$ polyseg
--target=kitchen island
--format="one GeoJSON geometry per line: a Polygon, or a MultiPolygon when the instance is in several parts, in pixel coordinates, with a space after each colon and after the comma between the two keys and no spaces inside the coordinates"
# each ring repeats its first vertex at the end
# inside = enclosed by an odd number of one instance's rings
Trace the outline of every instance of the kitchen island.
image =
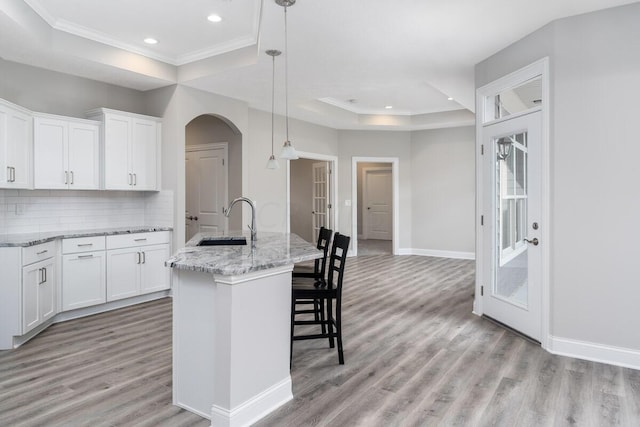
{"type": "Polygon", "coordinates": [[[289,368],[291,276],[293,264],[322,257],[322,252],[296,235],[285,233],[259,233],[254,245],[246,234],[247,245],[234,244],[210,246],[197,246],[203,240],[215,240],[219,235],[199,232],[165,264],[173,269],[173,404],[212,420],[212,426],[238,426],[251,424],[293,398],[289,368]]]}

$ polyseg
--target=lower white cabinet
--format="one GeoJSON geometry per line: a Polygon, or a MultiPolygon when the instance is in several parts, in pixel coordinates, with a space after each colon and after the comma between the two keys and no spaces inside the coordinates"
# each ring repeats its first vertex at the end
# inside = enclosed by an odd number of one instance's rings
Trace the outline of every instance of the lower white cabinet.
{"type": "MultiPolygon", "coordinates": [[[[46,249],[42,249],[49,258],[22,267],[22,334],[25,334],[52,317],[57,313],[56,306],[56,262],[55,253],[46,249]]],[[[23,254],[23,260],[29,257],[23,254]]],[[[30,251],[34,250],[30,247],[30,251]]]]}
{"type": "Polygon", "coordinates": [[[105,236],[84,237],[63,239],[62,244],[62,310],[65,311],[106,303],[106,269],[105,236]]]}
{"type": "Polygon", "coordinates": [[[165,290],[170,288],[170,274],[169,269],[165,267],[164,262],[170,257],[169,233],[162,232],[142,233],[131,235],[107,236],[107,301],[112,301],[142,294],[165,290]]]}
{"type": "Polygon", "coordinates": [[[105,303],[106,301],[106,272],[105,274],[106,263],[105,250],[84,253],[63,255],[62,265],[63,271],[62,302],[62,310],[64,311],[105,303]]]}

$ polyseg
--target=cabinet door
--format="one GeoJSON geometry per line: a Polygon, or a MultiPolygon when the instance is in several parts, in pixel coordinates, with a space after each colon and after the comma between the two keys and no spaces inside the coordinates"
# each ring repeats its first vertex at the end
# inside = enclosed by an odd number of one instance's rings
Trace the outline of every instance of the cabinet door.
{"type": "Polygon", "coordinates": [[[157,123],[154,121],[135,118],[133,122],[132,155],[132,172],[134,175],[134,182],[133,189],[138,190],[156,190],[157,156],[157,123]]]}
{"type": "Polygon", "coordinates": [[[56,282],[55,259],[51,258],[23,267],[22,290],[22,333],[25,334],[46,320],[52,317],[56,314],[56,282]]]}
{"type": "Polygon", "coordinates": [[[170,289],[170,269],[165,267],[164,263],[170,256],[170,251],[168,243],[162,245],[146,246],[140,248],[142,253],[141,276],[141,293],[147,293],[170,289]]]}
{"type": "Polygon", "coordinates": [[[57,287],[56,278],[57,277],[54,259],[50,258],[49,260],[43,262],[42,269],[43,278],[38,289],[39,310],[40,324],[52,317],[57,313],[56,306],[56,291],[57,287]]]}
{"type": "Polygon", "coordinates": [[[99,126],[88,124],[75,123],[71,122],[69,126],[68,155],[69,188],[74,189],[99,189],[100,184],[99,179],[99,126]]]}
{"type": "Polygon", "coordinates": [[[126,248],[107,251],[107,301],[112,301],[124,298],[135,296],[140,293],[140,271],[141,255],[138,248],[126,248]]]}
{"type": "Polygon", "coordinates": [[[100,304],[106,302],[106,274],[105,270],[106,264],[105,251],[67,255],[63,255],[62,286],[62,310],[65,311],[100,304]]]}
{"type": "Polygon", "coordinates": [[[40,267],[45,261],[23,267],[22,282],[22,334],[26,333],[35,327],[40,323],[40,304],[38,296],[38,289],[43,278],[42,267],[40,267]]]}
{"type": "Polygon", "coordinates": [[[105,189],[122,190],[130,190],[132,187],[132,179],[130,163],[131,119],[132,118],[109,114],[105,114],[104,127],[105,136],[104,145],[104,159],[105,189]]]}
{"type": "Polygon", "coordinates": [[[31,167],[32,151],[32,119],[30,115],[21,112],[7,106],[0,106],[0,168],[0,186],[6,188],[30,188],[32,183],[32,171],[31,167]]]}
{"type": "Polygon", "coordinates": [[[34,120],[34,188],[39,189],[64,189],[68,187],[69,176],[68,175],[67,155],[68,123],[63,120],[51,119],[36,117],[34,120]]]}

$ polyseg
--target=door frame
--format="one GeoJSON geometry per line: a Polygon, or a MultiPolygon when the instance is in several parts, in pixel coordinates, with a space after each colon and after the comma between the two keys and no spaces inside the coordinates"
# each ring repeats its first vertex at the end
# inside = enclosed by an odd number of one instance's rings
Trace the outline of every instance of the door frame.
{"type": "MultiPolygon", "coordinates": [[[[338,172],[338,157],[336,156],[314,153],[298,151],[298,157],[304,159],[327,162],[329,163],[330,173],[329,185],[331,209],[333,212],[331,219],[334,232],[339,231],[338,214],[339,209],[338,202],[338,172]]],[[[290,219],[291,211],[291,171],[290,162],[289,159],[286,163],[286,232],[291,233],[291,223],[290,219]]]]}
{"type": "MultiPolygon", "coordinates": [[[[393,172],[392,167],[367,167],[362,169],[362,190],[363,198],[362,202],[363,206],[368,205],[368,195],[367,190],[368,188],[366,178],[368,172],[377,171],[386,171],[393,172]]],[[[362,217],[363,221],[362,228],[363,231],[362,236],[363,240],[367,240],[369,237],[367,232],[367,228],[369,224],[368,215],[367,216],[364,211],[362,217]]],[[[392,216],[393,214],[393,193],[392,195],[392,216]]],[[[393,225],[393,217],[392,219],[392,227],[393,225]]],[[[393,176],[392,179],[393,182],[393,176]]]]}
{"type": "MultiPolygon", "coordinates": [[[[215,143],[196,144],[190,145],[185,145],[185,208],[182,212],[186,212],[187,208],[187,181],[186,158],[186,153],[189,152],[205,151],[223,148],[225,151],[224,161],[227,163],[224,166],[224,173],[226,186],[225,187],[224,201],[223,207],[229,202],[228,198],[229,190],[229,181],[228,170],[229,158],[228,160],[229,151],[228,142],[217,142],[215,143]]],[[[224,217],[224,233],[228,232],[229,226],[229,221],[227,217],[224,217]]],[[[187,232],[186,222],[183,218],[183,222],[185,225],[185,237],[187,232]]]]}
{"type": "Polygon", "coordinates": [[[392,181],[392,252],[394,256],[399,254],[399,157],[360,157],[354,156],[352,159],[352,166],[351,177],[352,175],[351,204],[352,217],[351,226],[351,235],[350,256],[357,256],[358,238],[357,234],[358,216],[358,200],[357,195],[358,191],[357,180],[357,171],[358,163],[391,163],[392,181]]]}
{"type": "Polygon", "coordinates": [[[473,307],[473,313],[480,316],[484,315],[482,297],[482,289],[487,272],[491,269],[492,255],[484,250],[485,246],[483,225],[484,212],[491,206],[485,206],[486,192],[492,192],[491,188],[486,189],[482,186],[484,181],[483,128],[487,125],[508,120],[531,112],[529,110],[500,119],[484,122],[485,106],[485,98],[495,95],[504,90],[512,88],[537,76],[541,76],[542,96],[543,102],[538,108],[541,112],[542,118],[541,139],[541,218],[543,226],[540,231],[541,241],[541,329],[540,344],[545,349],[549,348],[550,325],[550,250],[552,242],[550,230],[551,226],[550,217],[550,145],[549,141],[550,105],[549,59],[545,57],[527,66],[513,72],[477,89],[476,94],[476,286],[473,307]]]}

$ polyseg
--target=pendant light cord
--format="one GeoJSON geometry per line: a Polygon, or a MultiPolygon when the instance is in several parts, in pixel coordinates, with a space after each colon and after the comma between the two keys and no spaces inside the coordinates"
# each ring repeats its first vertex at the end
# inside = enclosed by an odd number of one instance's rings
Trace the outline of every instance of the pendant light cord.
{"type": "Polygon", "coordinates": [[[273,158],[274,154],[274,119],[275,97],[275,56],[276,55],[272,56],[272,109],[271,120],[272,130],[271,155],[273,158]]]}
{"type": "Polygon", "coordinates": [[[286,129],[286,141],[289,141],[289,127],[288,104],[288,44],[287,21],[287,8],[285,5],[284,10],[285,37],[285,107],[286,129]]]}

